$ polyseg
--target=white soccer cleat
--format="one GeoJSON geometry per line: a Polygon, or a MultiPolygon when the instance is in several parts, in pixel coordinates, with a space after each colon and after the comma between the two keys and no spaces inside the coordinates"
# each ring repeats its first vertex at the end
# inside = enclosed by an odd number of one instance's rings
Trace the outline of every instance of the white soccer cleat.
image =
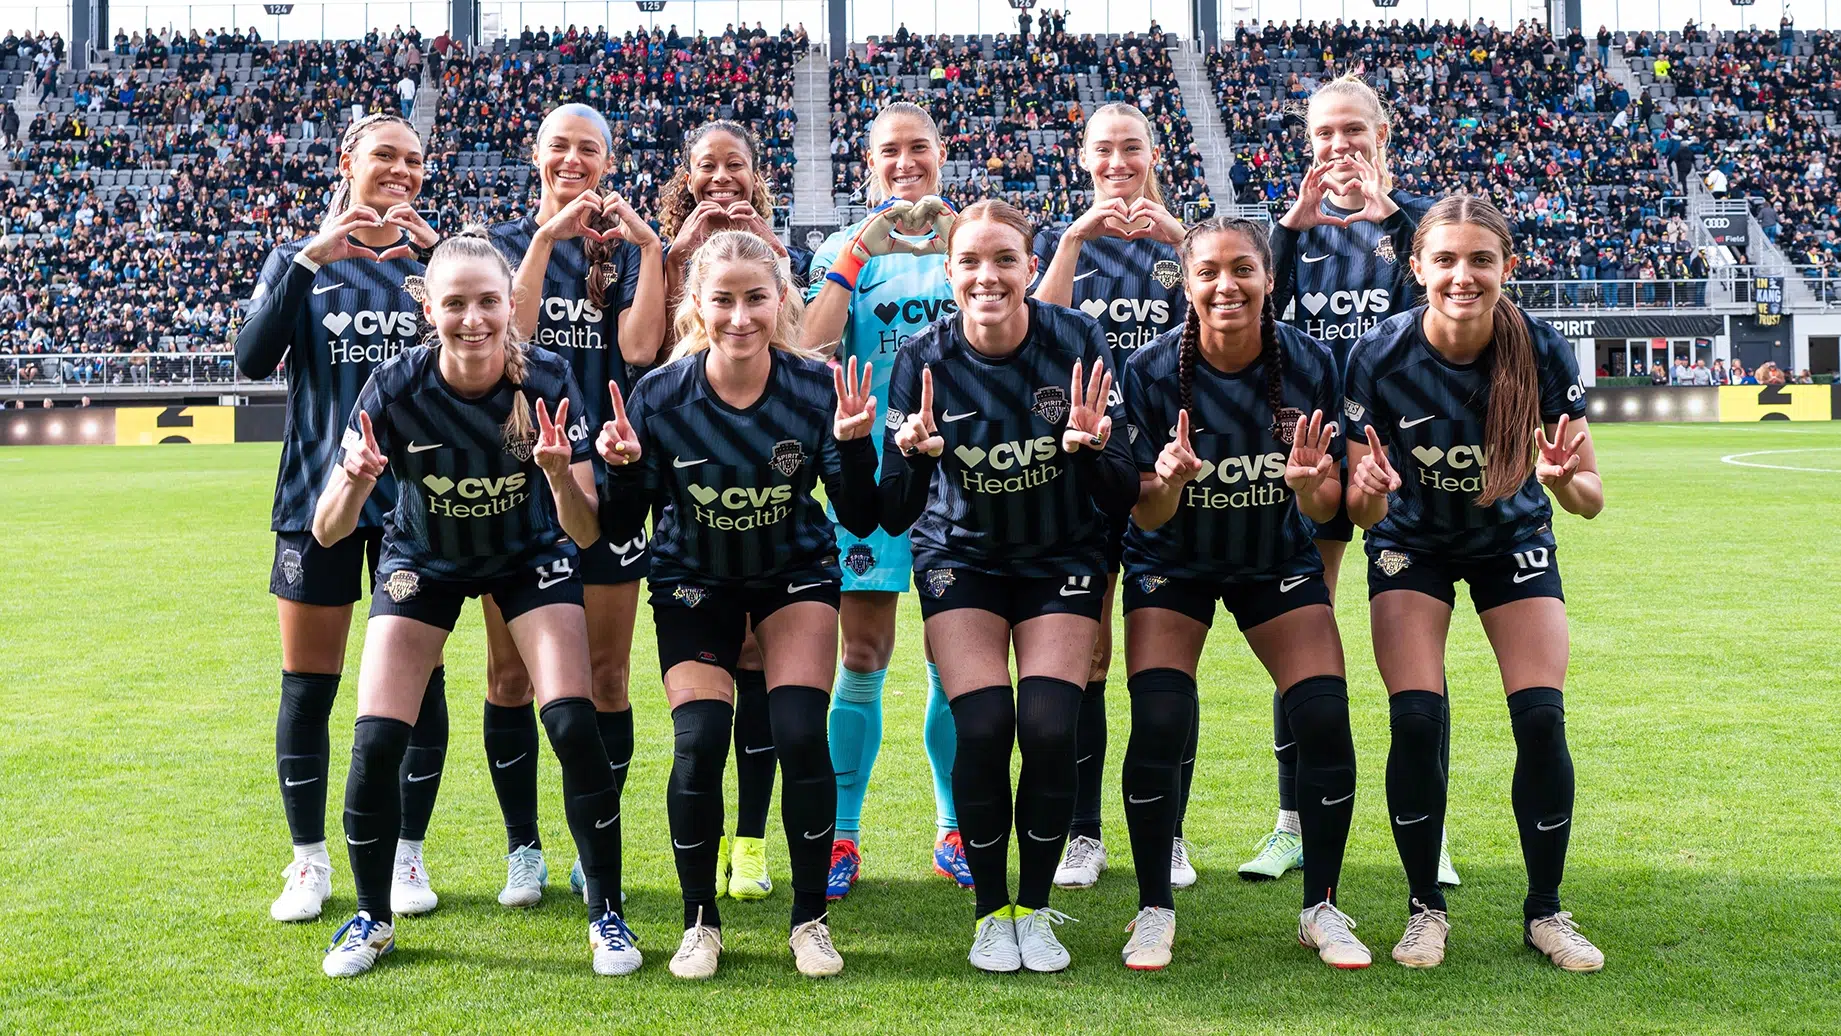
{"type": "Polygon", "coordinates": [[[643,957],[637,945],[636,937],[620,916],[609,912],[589,925],[589,942],[593,951],[593,969],[597,975],[626,975],[637,971],[643,963],[643,957]]]}
{"type": "Polygon", "coordinates": [[[271,905],[271,918],[281,922],[298,922],[318,919],[331,892],[332,866],[329,859],[322,857],[309,857],[291,862],[284,872],[285,883],[283,891],[271,905]]]}
{"type": "Polygon", "coordinates": [[[1441,843],[1436,881],[1439,885],[1445,887],[1457,887],[1462,884],[1449,855],[1448,830],[1441,834],[1441,843]]]}
{"type": "Polygon", "coordinates": [[[1023,966],[1016,934],[1016,927],[1011,906],[1006,906],[987,915],[977,923],[973,945],[967,959],[982,971],[998,973],[1015,972],[1023,966]]]}
{"type": "Polygon", "coordinates": [[[1104,845],[1100,840],[1085,836],[1073,836],[1066,844],[1063,855],[1053,879],[1055,885],[1064,888],[1081,889],[1093,887],[1107,866],[1107,855],[1104,845]]]}
{"type": "Polygon", "coordinates": [[[1159,907],[1145,907],[1125,929],[1132,933],[1122,951],[1123,962],[1129,970],[1161,970],[1171,963],[1175,928],[1175,914],[1173,910],[1159,907]]]}
{"type": "Polygon", "coordinates": [[[323,970],[327,976],[336,978],[356,976],[370,970],[381,956],[391,953],[394,947],[392,922],[374,922],[366,912],[359,912],[337,932],[323,959],[323,970]]]}
{"type": "Polygon", "coordinates": [[[1545,954],[1556,966],[1571,972],[1595,972],[1603,969],[1605,961],[1603,953],[1578,931],[1570,913],[1564,911],[1534,919],[1525,925],[1524,937],[1527,945],[1545,954]]]}
{"type": "Polygon", "coordinates": [[[1446,911],[1429,909],[1414,898],[1412,905],[1419,907],[1418,912],[1410,914],[1406,930],[1392,952],[1393,959],[1404,967],[1419,969],[1431,968],[1440,965],[1445,957],[1450,925],[1446,911]]]}
{"type": "Polygon", "coordinates": [[[541,901],[548,873],[542,850],[534,846],[526,845],[513,850],[507,857],[507,877],[505,886],[499,894],[498,900],[503,907],[528,908],[536,905],[541,901]]]}
{"type": "Polygon", "coordinates": [[[406,916],[425,914],[435,909],[438,904],[438,896],[431,890],[426,865],[421,851],[399,849],[395,864],[391,893],[391,909],[394,914],[406,916]]]}
{"type": "Polygon", "coordinates": [[[1360,969],[1369,967],[1372,962],[1371,952],[1353,933],[1355,922],[1326,900],[1300,913],[1298,936],[1300,944],[1316,951],[1323,962],[1340,969],[1360,969]]]}
{"type": "Polygon", "coordinates": [[[1072,960],[1053,932],[1053,926],[1074,919],[1063,913],[1046,907],[1032,910],[1014,906],[1017,944],[1023,967],[1036,972],[1056,972],[1066,969],[1072,960]]]}
{"type": "Polygon", "coordinates": [[[789,945],[793,952],[797,969],[801,975],[814,978],[835,976],[844,969],[844,960],[832,943],[830,933],[822,917],[794,928],[789,939],[789,945]]]}
{"type": "Polygon", "coordinates": [[[713,977],[717,973],[721,948],[720,929],[703,925],[701,921],[702,913],[700,908],[696,923],[684,932],[680,945],[669,964],[669,971],[680,979],[701,980],[713,977]]]}
{"type": "Polygon", "coordinates": [[[1186,839],[1178,838],[1173,841],[1171,864],[1171,886],[1175,889],[1183,889],[1193,886],[1197,881],[1198,876],[1191,859],[1191,848],[1186,839]]]}

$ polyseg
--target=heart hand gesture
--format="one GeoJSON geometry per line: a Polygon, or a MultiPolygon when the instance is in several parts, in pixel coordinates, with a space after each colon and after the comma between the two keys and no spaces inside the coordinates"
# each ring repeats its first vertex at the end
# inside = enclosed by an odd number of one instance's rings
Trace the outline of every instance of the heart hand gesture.
{"type": "Polygon", "coordinates": [[[1187,410],[1179,410],[1172,440],[1163,448],[1155,464],[1156,473],[1165,484],[1174,487],[1179,487],[1199,476],[1203,469],[1202,463],[1193,451],[1190,440],[1190,422],[1187,410]]]}
{"type": "Polygon", "coordinates": [[[1378,224],[1398,210],[1398,205],[1388,196],[1379,167],[1362,155],[1354,154],[1343,160],[1353,175],[1348,184],[1359,193],[1363,203],[1361,209],[1345,218],[1343,226],[1366,220],[1378,224]]]}
{"type": "Polygon", "coordinates": [[[1586,431],[1580,430],[1569,439],[1567,435],[1569,416],[1563,414],[1557,423],[1552,442],[1547,440],[1544,429],[1536,428],[1539,455],[1535,471],[1541,484],[1551,489],[1559,489],[1570,483],[1582,461],[1578,451],[1587,436],[1586,431]]]}
{"type": "Polygon", "coordinates": [[[1083,382],[1081,361],[1077,361],[1073,367],[1070,411],[1062,438],[1063,451],[1072,453],[1083,447],[1098,450],[1103,449],[1109,436],[1112,421],[1106,410],[1112,387],[1112,376],[1105,371],[1103,361],[1096,359],[1090,377],[1083,382]]]}
{"type": "Polygon", "coordinates": [[[621,240],[642,248],[659,244],[659,236],[645,220],[640,217],[623,196],[617,193],[610,193],[602,198],[600,208],[603,240],[621,240]]]}
{"type": "Polygon", "coordinates": [[[609,381],[608,386],[612,404],[613,417],[603,425],[596,444],[598,454],[611,466],[620,467],[637,462],[641,456],[641,447],[626,412],[622,395],[616,383],[609,381]]]}
{"type": "Polygon", "coordinates": [[[360,411],[359,420],[362,437],[359,443],[352,443],[349,433],[342,465],[351,481],[361,483],[375,483],[389,462],[379,448],[368,412],[360,411]]]}
{"type": "Polygon", "coordinates": [[[573,450],[567,432],[567,420],[570,404],[567,397],[558,405],[554,420],[550,417],[544,399],[539,398],[535,406],[539,427],[539,435],[532,457],[551,480],[566,478],[573,450]]]}
{"type": "Polygon", "coordinates": [[[360,230],[380,228],[387,225],[383,216],[370,206],[353,204],[324,227],[302,250],[301,254],[311,261],[321,266],[352,258],[383,262],[386,256],[375,249],[358,242],[350,236],[360,230]]]}
{"type": "Polygon", "coordinates": [[[919,409],[909,415],[896,434],[896,444],[904,456],[912,457],[920,453],[939,458],[944,449],[944,438],[939,435],[933,415],[933,388],[930,367],[923,367],[921,378],[921,392],[919,409]]]}

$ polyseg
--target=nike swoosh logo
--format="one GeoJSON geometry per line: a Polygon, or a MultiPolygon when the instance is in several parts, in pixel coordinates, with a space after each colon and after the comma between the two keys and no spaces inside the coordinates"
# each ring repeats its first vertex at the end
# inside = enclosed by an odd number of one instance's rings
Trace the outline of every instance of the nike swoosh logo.
{"type": "Polygon", "coordinates": [[[619,769],[626,768],[630,763],[630,759],[619,763],[610,763],[610,769],[618,770],[619,769]]]}
{"type": "Polygon", "coordinates": [[[1422,815],[1421,817],[1410,820],[1403,820],[1397,817],[1393,818],[1394,823],[1398,826],[1407,826],[1428,820],[1430,815],[1422,815]]]}
{"type": "Polygon", "coordinates": [[[318,781],[319,777],[316,777],[298,781],[284,778],[284,786],[289,787],[293,787],[312,783],[318,781]]]}
{"type": "Polygon", "coordinates": [[[1086,589],[1063,586],[1059,591],[1060,596],[1067,597],[1091,593],[1091,589],[1086,589]]]}
{"type": "Polygon", "coordinates": [[[680,469],[705,463],[709,458],[701,458],[687,461],[681,458],[674,458],[673,463],[674,468],[680,469]]]}
{"type": "Polygon", "coordinates": [[[436,771],[430,774],[418,776],[410,773],[406,778],[407,782],[416,783],[431,779],[440,775],[441,771],[436,771]]]}
{"type": "Polygon", "coordinates": [[[355,840],[347,839],[347,845],[352,846],[373,844],[379,840],[378,838],[374,838],[367,840],[355,840]]]}
{"type": "Polygon", "coordinates": [[[563,576],[541,577],[538,583],[537,589],[546,589],[565,581],[569,578],[568,574],[563,576]]]}
{"type": "Polygon", "coordinates": [[[1550,826],[1538,821],[1536,826],[1538,831],[1545,832],[1555,830],[1565,825],[1570,822],[1570,817],[1550,826]]]}
{"type": "Polygon", "coordinates": [[[1309,264],[1314,264],[1330,257],[1328,254],[1314,255],[1307,254],[1302,257],[1303,262],[1309,264]]]}
{"type": "Polygon", "coordinates": [[[1281,746],[1276,744],[1273,746],[1275,753],[1294,747],[1296,743],[1295,741],[1281,746]]]}
{"type": "Polygon", "coordinates": [[[1161,800],[1166,796],[1160,795],[1142,799],[1131,796],[1127,798],[1128,804],[1146,804],[1161,800]]]}
{"type": "Polygon", "coordinates": [[[788,594],[798,593],[803,591],[809,589],[824,585],[828,581],[819,581],[806,584],[789,585],[787,589],[788,594]]]}
{"type": "Polygon", "coordinates": [[[680,844],[674,838],[672,842],[674,848],[681,850],[687,850],[696,848],[704,844],[708,840],[700,840],[699,842],[688,845],[680,844]]]}
{"type": "Polygon", "coordinates": [[[817,833],[812,833],[802,832],[803,838],[807,840],[817,840],[830,833],[835,825],[831,825],[817,833]]]}
{"type": "Polygon", "coordinates": [[[978,849],[988,848],[994,845],[1003,838],[1001,835],[981,844],[975,840],[969,840],[968,843],[970,847],[978,849]]]}
{"type": "Polygon", "coordinates": [[[330,285],[324,286],[317,286],[312,289],[312,295],[317,296],[325,293],[345,286],[344,281],[330,285]]]}
{"type": "Polygon", "coordinates": [[[1518,573],[1512,577],[1515,584],[1519,584],[1531,579],[1536,578],[1546,573],[1543,571],[1535,571],[1533,572],[1518,573]]]}
{"type": "MultiPolygon", "coordinates": [[[[1190,430],[1192,435],[1203,431],[1201,426],[1192,424],[1190,430]]],[[[1176,428],[1173,424],[1167,433],[1170,438],[1174,438],[1178,432],[1176,428]]]]}
{"type": "Polygon", "coordinates": [[[1059,840],[1061,836],[1051,836],[1045,837],[1036,835],[1032,830],[1026,830],[1026,834],[1033,840],[1041,842],[1051,842],[1059,840]]]}
{"type": "Polygon", "coordinates": [[[604,829],[618,820],[621,815],[617,813],[615,816],[604,821],[595,821],[595,827],[597,830],[604,829]]]}
{"type": "Polygon", "coordinates": [[[1400,429],[1406,430],[1433,419],[1437,415],[1429,415],[1410,421],[1402,417],[1399,422],[1400,429]]]}
{"type": "Polygon", "coordinates": [[[630,554],[620,553],[616,555],[619,560],[622,567],[628,566],[640,560],[644,557],[643,549],[630,554]]]}
{"type": "Polygon", "coordinates": [[[1279,590],[1282,593],[1287,593],[1299,586],[1308,581],[1309,576],[1299,576],[1285,579],[1280,581],[1279,590]]]}
{"type": "Polygon", "coordinates": [[[744,753],[751,755],[774,750],[775,745],[769,745],[757,748],[753,747],[744,747],[744,753]]]}
{"type": "Polygon", "coordinates": [[[445,445],[440,443],[432,444],[418,444],[412,441],[406,448],[406,452],[413,454],[439,448],[445,445]]]}
{"type": "Polygon", "coordinates": [[[1077,274],[1071,280],[1077,282],[1094,275],[1100,271],[1096,268],[1077,274]]]}
{"type": "Polygon", "coordinates": [[[971,411],[959,414],[944,413],[941,418],[942,423],[952,423],[975,415],[978,411],[971,411]]]}
{"type": "Polygon", "coordinates": [[[880,280],[859,284],[858,289],[859,293],[866,295],[877,288],[888,282],[889,278],[886,277],[880,280]]]}
{"type": "Polygon", "coordinates": [[[1321,804],[1325,806],[1333,806],[1351,800],[1356,793],[1352,792],[1344,796],[1333,800],[1326,798],[1321,798],[1321,804]]]}
{"type": "Polygon", "coordinates": [[[1092,754],[1088,754],[1088,755],[1077,758],[1076,765],[1083,763],[1092,758],[1092,754]]]}
{"type": "Polygon", "coordinates": [[[503,769],[515,764],[527,756],[529,752],[525,752],[510,760],[502,762],[497,761],[493,762],[496,769],[503,769]]]}

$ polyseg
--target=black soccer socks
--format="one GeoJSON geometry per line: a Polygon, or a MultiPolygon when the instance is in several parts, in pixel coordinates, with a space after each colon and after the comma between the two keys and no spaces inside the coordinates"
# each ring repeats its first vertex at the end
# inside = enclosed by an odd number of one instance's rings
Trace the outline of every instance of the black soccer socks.
{"type": "Polygon", "coordinates": [[[1391,742],[1386,774],[1386,791],[1394,840],[1409,882],[1410,896],[1431,909],[1445,910],[1444,897],[1436,879],[1446,806],[1447,788],[1440,759],[1445,713],[1441,695],[1433,691],[1407,690],[1390,696],[1391,742]]]}
{"type": "Polygon", "coordinates": [[[1123,763],[1122,794],[1139,889],[1139,906],[1175,909],[1170,879],[1171,849],[1181,806],[1183,752],[1195,725],[1198,708],[1196,679],[1179,670],[1159,667],[1132,675],[1128,682],[1131,706],[1131,731],[1123,763]]]}
{"type": "Polygon", "coordinates": [[[826,912],[827,873],[836,813],[837,789],[827,738],[829,695],[821,688],[785,684],[766,694],[772,744],[777,746],[783,778],[782,814],[793,886],[792,927],[821,918],[826,912]]]}
{"type": "Polygon", "coordinates": [[[1076,733],[1084,694],[1080,685],[1050,677],[1028,676],[1019,679],[1016,700],[1016,735],[1022,763],[1017,786],[1016,803],[1019,867],[1017,906],[1032,909],[1045,908],[1073,816],[1076,775],[1076,733]]]}
{"type": "Polygon", "coordinates": [[[1297,806],[1302,834],[1304,863],[1303,908],[1327,901],[1334,902],[1353,812],[1356,789],[1356,759],[1352,740],[1346,681],[1340,677],[1320,676],[1301,681],[1284,692],[1282,699],[1287,725],[1297,743],[1297,806]]]}
{"type": "Polygon", "coordinates": [[[723,773],[729,752],[733,708],[727,701],[699,698],[673,708],[674,754],[667,792],[667,811],[671,838],[684,904],[685,928],[695,925],[700,909],[703,925],[719,928],[721,923],[716,903],[718,852],[724,824],[723,773]]]}
{"type": "Polygon", "coordinates": [[[1561,911],[1559,892],[1569,840],[1575,795],[1575,771],[1565,737],[1563,694],[1558,688],[1532,687],[1510,694],[1507,699],[1517,751],[1512,787],[1512,799],[1530,887],[1524,906],[1525,917],[1530,920],[1561,911]]]}

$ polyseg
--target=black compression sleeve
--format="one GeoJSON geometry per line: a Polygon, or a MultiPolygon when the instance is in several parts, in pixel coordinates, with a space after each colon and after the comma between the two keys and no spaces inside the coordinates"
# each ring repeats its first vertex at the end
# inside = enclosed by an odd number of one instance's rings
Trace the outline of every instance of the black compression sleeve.
{"type": "Polygon", "coordinates": [[[309,297],[316,273],[301,263],[289,261],[276,286],[267,291],[253,303],[247,319],[239,329],[234,346],[237,367],[244,377],[257,381],[274,373],[292,343],[296,316],[309,297]]]}
{"type": "Polygon", "coordinates": [[[883,530],[891,535],[899,535],[906,531],[925,510],[932,476],[941,459],[918,451],[914,456],[902,458],[903,463],[888,465],[882,476],[879,488],[880,504],[879,522],[883,530]]]}
{"type": "Polygon", "coordinates": [[[877,454],[869,438],[838,442],[838,447],[842,465],[836,480],[826,479],[826,488],[839,523],[854,536],[865,537],[876,531],[880,509],[880,494],[876,479],[877,454]]]}
{"type": "Polygon", "coordinates": [[[1140,482],[1138,470],[1124,446],[1125,437],[1114,434],[1101,450],[1080,449],[1076,455],[1076,463],[1088,481],[1090,494],[1095,504],[1105,513],[1116,518],[1128,514],[1139,500],[1140,482]]]}
{"type": "Polygon", "coordinates": [[[1269,240],[1272,257],[1273,288],[1271,298],[1275,313],[1282,315],[1295,296],[1296,288],[1296,256],[1300,233],[1275,222],[1269,240]]]}

